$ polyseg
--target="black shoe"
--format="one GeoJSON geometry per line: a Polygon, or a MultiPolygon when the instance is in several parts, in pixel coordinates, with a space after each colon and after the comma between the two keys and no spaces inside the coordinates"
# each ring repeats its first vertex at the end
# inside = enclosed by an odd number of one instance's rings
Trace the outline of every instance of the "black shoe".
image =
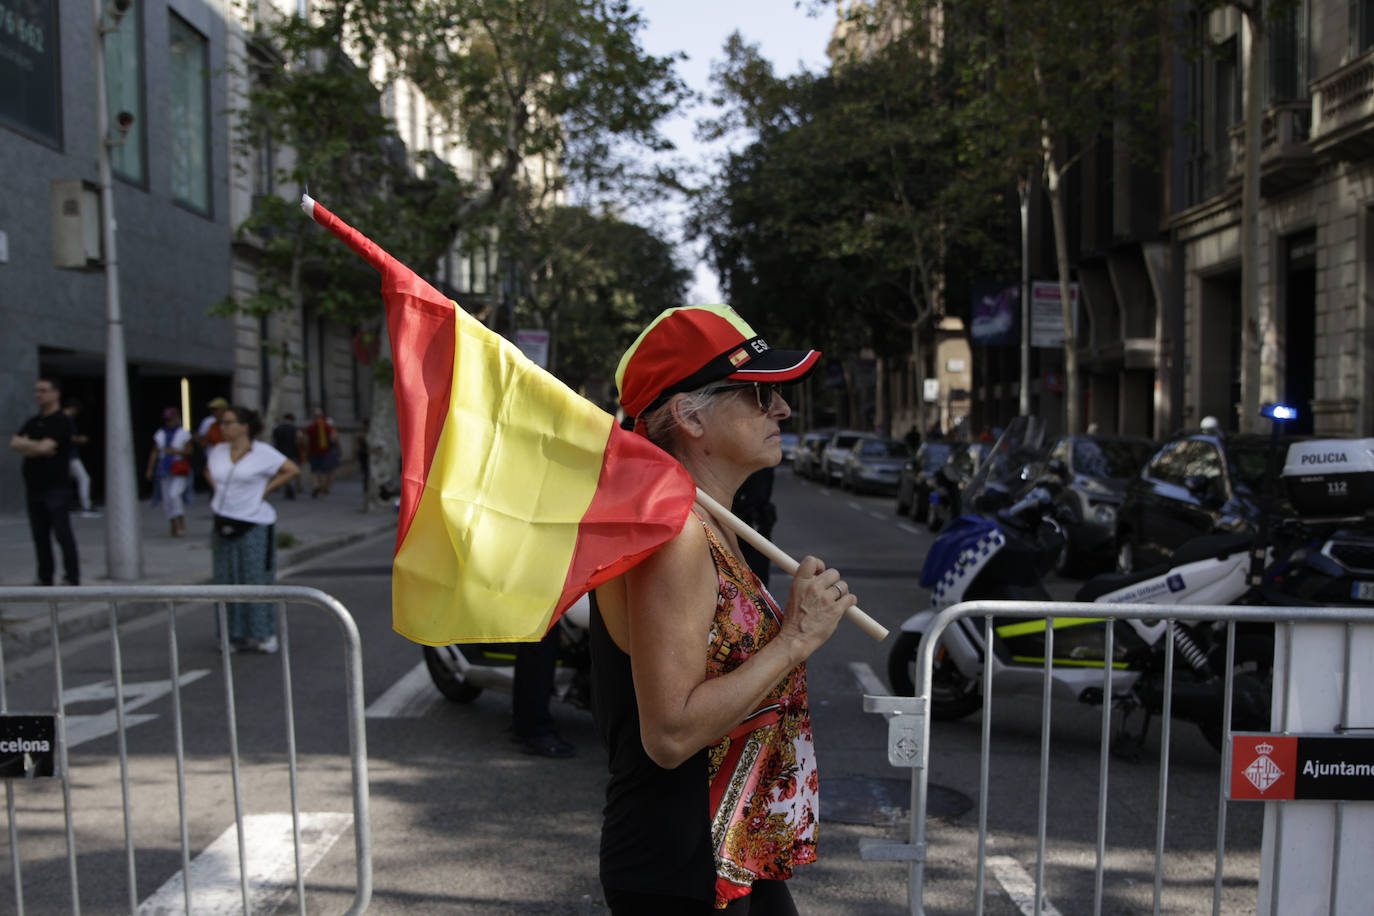
{"type": "Polygon", "coordinates": [[[517,739],[524,753],[552,758],[569,758],[575,756],[576,748],[554,732],[535,736],[521,737],[517,739]]]}

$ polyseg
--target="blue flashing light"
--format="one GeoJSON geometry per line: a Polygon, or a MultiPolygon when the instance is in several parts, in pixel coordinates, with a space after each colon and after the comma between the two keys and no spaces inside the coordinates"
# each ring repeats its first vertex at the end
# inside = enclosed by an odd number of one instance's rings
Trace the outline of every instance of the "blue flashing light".
{"type": "Polygon", "coordinates": [[[1275,403],[1262,405],[1260,415],[1278,421],[1284,421],[1297,419],[1298,413],[1297,409],[1287,405],[1275,403]]]}

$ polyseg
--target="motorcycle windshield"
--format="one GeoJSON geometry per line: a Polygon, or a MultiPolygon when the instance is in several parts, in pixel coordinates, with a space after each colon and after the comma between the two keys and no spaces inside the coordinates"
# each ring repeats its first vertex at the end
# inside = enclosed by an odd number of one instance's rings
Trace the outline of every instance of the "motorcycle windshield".
{"type": "Polygon", "coordinates": [[[966,489],[966,504],[971,505],[978,496],[990,490],[997,490],[1012,498],[1027,485],[1028,466],[1040,456],[1046,440],[1045,423],[1041,418],[1033,416],[1018,416],[1011,421],[976,470],[966,489]]]}

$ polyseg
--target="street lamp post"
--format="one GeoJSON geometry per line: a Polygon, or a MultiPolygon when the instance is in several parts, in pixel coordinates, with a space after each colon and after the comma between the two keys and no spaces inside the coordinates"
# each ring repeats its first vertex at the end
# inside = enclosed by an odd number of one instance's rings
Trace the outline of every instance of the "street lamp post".
{"type": "Polygon", "coordinates": [[[134,120],[133,115],[121,111],[117,117],[117,135],[110,134],[104,51],[104,35],[119,28],[119,19],[130,8],[133,0],[110,0],[106,6],[99,0],[92,0],[95,28],[96,121],[98,134],[98,156],[106,293],[107,349],[105,371],[105,396],[106,428],[105,434],[106,506],[105,528],[108,577],[119,582],[140,579],[143,571],[140,533],[138,523],[132,434],[123,328],[120,308],[110,149],[121,142],[134,120]],[[112,21],[106,24],[106,11],[112,21]]]}
{"type": "Polygon", "coordinates": [[[1018,186],[1020,205],[1021,243],[1021,288],[1020,293],[1021,315],[1019,400],[1019,415],[1028,416],[1030,412],[1029,393],[1029,350],[1030,330],[1029,326],[1030,304],[1028,248],[1028,219],[1030,184],[1027,179],[1019,179],[1018,186]]]}

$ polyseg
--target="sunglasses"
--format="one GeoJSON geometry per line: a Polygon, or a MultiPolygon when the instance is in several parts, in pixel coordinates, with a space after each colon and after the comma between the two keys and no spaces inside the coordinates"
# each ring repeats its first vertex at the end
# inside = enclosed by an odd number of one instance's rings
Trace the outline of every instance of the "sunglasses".
{"type": "Polygon", "coordinates": [[[744,383],[721,386],[715,389],[715,393],[753,389],[758,407],[765,415],[772,409],[775,397],[780,396],[781,386],[775,383],[753,382],[744,383]]]}

